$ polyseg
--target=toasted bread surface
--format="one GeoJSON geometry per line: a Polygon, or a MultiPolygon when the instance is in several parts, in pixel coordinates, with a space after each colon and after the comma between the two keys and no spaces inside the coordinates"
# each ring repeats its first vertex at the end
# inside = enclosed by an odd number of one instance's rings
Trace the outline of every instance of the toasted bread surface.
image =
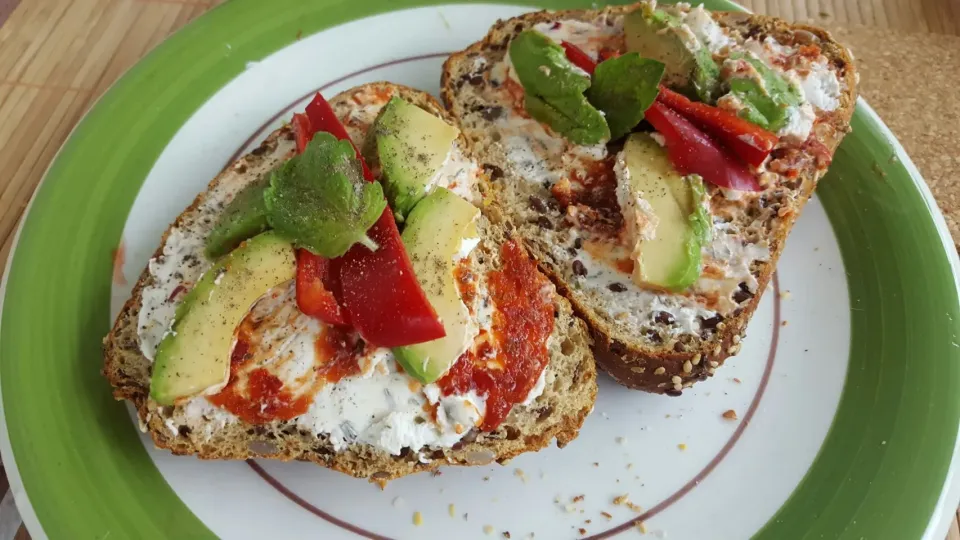
{"type": "MultiPolygon", "coordinates": [[[[730,356],[738,353],[748,324],[770,282],[788,234],[825,171],[807,151],[802,155],[807,161],[796,177],[767,190],[746,205],[737,205],[712,185],[707,187],[712,208],[723,213],[740,236],[762,244],[769,250],[766,259],[753,261],[748,269],[752,286],[733,296],[738,305],[724,316],[704,318],[695,332],[675,332],[674,319],[655,312],[645,318],[637,318],[627,295],[649,299],[651,292],[631,292],[626,285],[611,284],[610,290],[588,290],[582,285],[584,266],[577,267],[580,245],[569,223],[571,216],[558,205],[549,185],[529,181],[529,171],[537,168],[536,162],[521,169],[508,156],[505,143],[511,135],[503,122],[524,122],[524,113],[517,111],[501,89],[511,82],[496,80],[493,74],[505,62],[510,41],[521,32],[543,22],[578,21],[609,31],[622,23],[623,15],[638,5],[610,7],[599,10],[541,11],[499,21],[482,40],[451,56],[444,65],[440,96],[463,130],[477,159],[490,173],[491,182],[484,187],[490,206],[487,214],[521,236],[543,269],[573,305],[576,313],[586,320],[593,338],[598,365],[624,386],[676,396],[697,381],[707,379],[730,356]]],[[[819,112],[813,138],[831,157],[847,131],[857,98],[857,76],[850,53],[824,30],[806,25],[792,25],[776,18],[732,12],[716,12],[711,15],[736,40],[773,38],[781,43],[818,46],[843,86],[838,108],[830,112],[819,112]]],[[[550,152],[564,160],[586,151],[552,133],[550,152]]]]}
{"type": "MultiPolygon", "coordinates": [[[[574,316],[568,301],[554,293],[555,325],[548,344],[550,360],[545,372],[545,389],[530,405],[517,405],[498,429],[487,433],[474,429],[452,448],[428,448],[421,452],[404,451],[398,456],[364,444],[354,444],[337,452],[326,434],[315,434],[299,428],[294,420],[252,425],[235,418],[226,420],[216,411],[205,412],[201,423],[183,421],[185,405],[161,408],[149,398],[151,363],[141,350],[138,334],[138,319],[143,291],[154,277],[145,269],[104,342],[104,375],[110,381],[117,399],[130,401],[136,408],[142,429],[150,435],[157,446],[181,455],[194,455],[203,459],[237,459],[260,458],[308,461],[380,484],[411,473],[435,469],[443,465],[476,465],[506,461],[519,454],[540,449],[556,440],[560,447],[574,439],[596,397],[596,373],[585,324],[574,316]]],[[[224,169],[166,231],[154,258],[163,256],[163,246],[174,227],[190,227],[214,198],[231,198],[239,189],[266,174],[292,155],[295,146],[293,131],[287,125],[270,134],[258,148],[224,169]]],[[[358,92],[372,92],[398,96],[450,121],[441,105],[429,95],[411,88],[380,82],[349,89],[329,100],[357,144],[361,146],[378,111],[367,108],[360,110],[353,99],[358,92]]],[[[479,226],[483,240],[477,249],[481,256],[471,259],[477,273],[499,267],[499,246],[511,237],[482,218],[479,226]]]]}

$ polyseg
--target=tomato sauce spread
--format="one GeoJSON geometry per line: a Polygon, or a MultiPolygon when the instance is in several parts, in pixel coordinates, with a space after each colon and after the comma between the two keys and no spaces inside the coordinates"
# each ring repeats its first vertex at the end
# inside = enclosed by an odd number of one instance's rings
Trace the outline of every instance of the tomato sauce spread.
{"type": "Polygon", "coordinates": [[[502,423],[515,404],[524,401],[548,363],[547,341],[553,330],[554,322],[554,308],[552,294],[547,293],[550,283],[516,241],[510,240],[501,246],[502,268],[487,274],[491,298],[495,306],[491,335],[486,340],[478,339],[480,345],[462,355],[447,374],[437,382],[444,395],[461,394],[474,390],[486,397],[486,413],[480,428],[484,431],[493,431],[502,423]]]}
{"type": "Polygon", "coordinates": [[[603,159],[586,164],[583,170],[574,171],[569,179],[562,179],[551,187],[551,193],[564,209],[574,225],[583,230],[593,232],[606,237],[616,236],[622,228],[623,220],[616,194],[617,182],[613,168],[615,154],[603,159]]]}
{"type": "Polygon", "coordinates": [[[263,332],[259,330],[262,322],[254,322],[249,314],[238,328],[234,347],[231,356],[230,377],[227,385],[221,392],[208,398],[211,403],[227,410],[249,423],[260,424],[278,420],[288,420],[307,412],[316,394],[324,384],[337,382],[343,378],[360,372],[358,358],[364,347],[356,335],[331,326],[324,327],[316,339],[314,366],[294,381],[283,381],[273,372],[289,358],[285,355],[272,362],[264,361],[273,348],[269,346],[263,347],[267,354],[259,354],[263,332]]]}

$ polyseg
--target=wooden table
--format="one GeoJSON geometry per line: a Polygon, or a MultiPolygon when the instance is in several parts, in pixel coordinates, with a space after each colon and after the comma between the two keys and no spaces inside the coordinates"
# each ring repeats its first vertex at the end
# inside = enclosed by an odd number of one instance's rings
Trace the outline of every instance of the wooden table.
{"type": "MultiPolygon", "coordinates": [[[[5,262],[12,243],[13,234],[36,184],[69,132],[94,101],[121,73],[172,32],[223,0],[0,0],[0,171],[0,263],[5,262]]],[[[956,148],[960,146],[960,100],[940,104],[931,111],[916,96],[917,81],[924,81],[926,95],[957,95],[954,89],[960,85],[960,23],[960,0],[741,0],[742,5],[753,11],[830,27],[841,41],[851,46],[862,72],[861,92],[892,128],[924,174],[945,214],[955,240],[960,240],[960,165],[956,148]]],[[[8,491],[6,478],[0,473],[0,493],[6,493],[0,506],[0,540],[30,538],[22,527],[8,491]]],[[[955,520],[947,540],[960,540],[960,528],[955,520]]]]}

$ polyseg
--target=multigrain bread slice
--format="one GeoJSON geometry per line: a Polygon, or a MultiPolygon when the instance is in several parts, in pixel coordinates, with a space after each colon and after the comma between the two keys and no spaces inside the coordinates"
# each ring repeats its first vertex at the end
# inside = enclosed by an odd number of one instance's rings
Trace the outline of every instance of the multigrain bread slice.
{"type": "MultiPolygon", "coordinates": [[[[451,56],[444,65],[440,95],[468,138],[475,156],[491,174],[492,182],[485,187],[490,217],[505,224],[522,237],[533,254],[591,329],[598,365],[624,386],[677,396],[694,382],[708,378],[729,356],[738,354],[748,323],[772,277],[785,240],[849,126],[857,96],[857,76],[851,54],[822,29],[800,24],[792,25],[776,18],[729,12],[712,12],[713,19],[739,44],[750,38],[761,42],[768,37],[796,48],[811,44],[819,47],[842,87],[838,106],[832,112],[818,111],[812,137],[799,149],[779,148],[774,151],[801,160],[796,178],[781,178],[776,185],[742,203],[730,202],[720,189],[708,184],[712,213],[728,221],[725,230],[768,249],[766,258],[750,262],[747,280],[731,289],[734,306],[725,316],[703,316],[694,321],[693,331],[677,331],[678,317],[654,309],[650,295],[634,291],[632,284],[612,283],[602,288],[586,288],[583,266],[577,267],[581,246],[571,232],[571,216],[556,199],[548,184],[528,181],[543,159],[520,163],[507,157],[511,133],[508,123],[522,121],[515,106],[523,89],[498,75],[512,39],[522,31],[543,23],[574,20],[592,24],[609,32],[617,32],[626,14],[640,4],[595,10],[541,11],[498,22],[482,40],[451,56]]],[[[544,130],[553,136],[546,148],[560,159],[567,160],[578,150],[548,129],[544,130]]]]}
{"type": "MultiPolygon", "coordinates": [[[[232,459],[265,458],[308,461],[380,484],[411,473],[435,469],[442,465],[481,465],[495,461],[504,463],[519,454],[544,448],[554,439],[561,448],[576,437],[583,420],[592,409],[596,394],[596,372],[585,324],[574,316],[568,301],[552,292],[556,322],[548,344],[550,360],[545,372],[545,391],[529,405],[518,404],[496,431],[483,432],[475,428],[452,448],[425,448],[423,452],[403,451],[397,456],[365,444],[352,444],[347,448],[336,452],[326,434],[316,435],[299,428],[293,420],[254,425],[226,416],[216,408],[193,401],[173,407],[159,407],[149,396],[151,364],[141,351],[138,335],[138,319],[143,292],[153,278],[148,268],[144,271],[104,342],[105,361],[103,370],[118,400],[128,400],[136,407],[142,430],[150,434],[156,445],[179,455],[194,455],[203,459],[232,459]],[[186,407],[200,408],[187,415],[186,407]]],[[[292,155],[295,143],[292,130],[285,126],[271,133],[259,147],[225,169],[174,222],[164,235],[161,247],[174,228],[199,227],[242,187],[253,182],[292,155]]],[[[355,97],[363,93],[398,96],[450,121],[443,108],[429,95],[413,89],[388,83],[374,83],[348,90],[329,100],[357,144],[362,144],[379,108],[359,108],[355,97]]],[[[473,271],[479,272],[497,268],[500,263],[499,246],[511,237],[482,218],[479,226],[484,238],[472,258],[473,271]]],[[[153,257],[163,256],[162,246],[153,257]]]]}

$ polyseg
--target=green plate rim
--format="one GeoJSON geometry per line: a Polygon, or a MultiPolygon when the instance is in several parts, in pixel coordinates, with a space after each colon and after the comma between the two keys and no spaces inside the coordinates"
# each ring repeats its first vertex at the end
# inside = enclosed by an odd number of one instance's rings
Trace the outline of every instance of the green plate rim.
{"type": "MultiPolygon", "coordinates": [[[[74,356],[84,365],[65,365],[78,378],[70,384],[57,380],[59,393],[48,397],[52,405],[72,406],[97,414],[98,426],[59,425],[61,437],[86,436],[81,427],[100,428],[100,436],[113,435],[109,446],[102,440],[87,440],[87,448],[108,452],[111,460],[108,469],[84,470],[84,461],[71,461],[72,487],[89,486],[94,475],[128,480],[127,491],[112,495],[165,499],[149,512],[105,512],[99,497],[68,497],[40,480],[49,475],[37,456],[46,455],[46,465],[56,467],[48,455],[71,458],[25,437],[13,441],[8,429],[29,432],[29,419],[45,418],[32,407],[12,422],[0,414],[0,449],[21,515],[35,537],[85,531],[81,536],[102,537],[104,532],[144,534],[142,526],[156,533],[213,536],[175,495],[150,460],[121,405],[112,402],[107,385],[99,375],[99,339],[109,327],[106,317],[54,319],[50,330],[61,330],[84,323],[94,326],[94,333],[58,333],[66,343],[34,343],[19,333],[28,312],[60,307],[64,294],[19,285],[55,276],[61,284],[77,278],[89,288],[109,289],[110,251],[116,246],[132,201],[156,157],[186,118],[244,68],[245,61],[259,59],[294,42],[297,29],[309,34],[343,22],[391,10],[451,3],[435,0],[375,0],[362,3],[349,0],[285,0],[282,6],[251,0],[232,0],[200,16],[158,46],[119,79],[76,126],[46,172],[17,230],[0,289],[0,351],[0,359],[21,358],[20,351],[75,346],[74,356]],[[92,207],[126,209],[95,218],[93,227],[76,208],[41,222],[33,207],[66,208],[53,205],[77,187],[70,184],[71,174],[84,178],[89,169],[113,180],[122,173],[128,182],[111,190],[89,179],[80,200],[96,203],[92,207]],[[176,54],[218,44],[222,36],[235,45],[231,53],[193,55],[194,64],[177,70],[178,79],[197,83],[188,96],[164,89],[145,91],[175,66],[176,54]],[[51,223],[76,218],[69,224],[87,239],[56,252],[73,255],[70,275],[36,239],[21,245],[22,236],[42,238],[51,223]],[[131,137],[105,149],[92,148],[89,133],[111,142],[107,124],[126,110],[130,134],[151,127],[150,139],[131,137]],[[43,500],[44,526],[24,486],[43,500]],[[241,29],[243,20],[254,23],[241,43],[229,28],[241,29]],[[25,483],[12,446],[23,462],[30,462],[25,483]],[[139,156],[146,165],[129,165],[130,155],[139,156]],[[95,403],[69,402],[77,394],[95,403]],[[67,510],[53,502],[66,500],[74,506],[67,510]],[[135,108],[146,101],[156,110],[135,108]],[[178,99],[176,111],[163,108],[178,99]]],[[[852,310],[851,360],[841,403],[827,439],[809,472],[777,514],[757,533],[756,538],[875,537],[878,531],[941,540],[930,535],[943,534],[960,492],[956,473],[960,423],[960,352],[954,343],[897,343],[882,337],[865,350],[880,364],[916,345],[929,357],[944,359],[934,365],[903,362],[891,368],[903,381],[865,378],[852,370],[868,357],[853,346],[875,320],[891,313],[887,306],[904,304],[902,315],[916,315],[905,293],[930,291],[924,285],[938,283],[932,303],[952,320],[934,323],[935,330],[910,328],[956,339],[960,315],[958,297],[960,262],[943,218],[925,182],[892,133],[863,102],[854,117],[855,130],[838,152],[874,154],[879,184],[859,197],[878,197],[880,214],[909,214],[908,223],[896,223],[917,236],[913,252],[905,245],[900,261],[927,262],[917,273],[930,278],[929,282],[901,284],[891,297],[869,296],[869,286],[850,279],[851,306],[874,299],[879,315],[852,310]],[[843,502],[816,498],[831,487],[824,478],[835,473],[849,474],[843,502]],[[862,421],[864,397],[856,392],[872,389],[884,398],[868,410],[889,413],[875,421],[862,421]],[[944,429],[930,436],[919,433],[904,410],[936,419],[944,429]],[[916,444],[896,434],[915,434],[935,466],[925,466],[909,456],[916,444]],[[858,452],[839,460],[836,448],[848,444],[850,432],[860,433],[858,452]],[[928,508],[921,516],[905,514],[905,496],[914,502],[910,509],[928,508]],[[885,436],[891,437],[882,450],[863,447],[864,441],[879,445],[885,436]],[[915,491],[934,484],[942,487],[936,494],[915,491]],[[897,161],[880,160],[878,150],[889,152],[897,161]],[[920,245],[939,247],[931,254],[920,251],[920,245]],[[850,502],[857,494],[867,495],[851,508],[850,502]],[[926,400],[917,399],[923,390],[933,390],[926,400]],[[887,490],[877,496],[874,480],[887,490]],[[893,493],[905,484],[914,492],[893,493]],[[858,148],[870,137],[873,148],[858,148]]],[[[843,251],[845,270],[865,271],[862,256],[873,257],[869,234],[859,248],[849,245],[855,222],[851,215],[868,222],[876,208],[851,204],[852,179],[830,178],[819,191],[843,251]],[[849,209],[838,213],[844,196],[849,209]]],[[[5,413],[23,398],[21,362],[0,361],[0,413],[5,413]]],[[[109,312],[109,294],[86,295],[76,291],[77,308],[109,312]]],[[[510,2],[559,8],[584,6],[576,0],[510,2]]],[[[903,231],[874,223],[870,234],[905,235],[903,231]]],[[[707,0],[708,7],[737,9],[725,0],[707,0]]],[[[35,373],[32,387],[36,388],[41,381],[35,373]]],[[[916,319],[898,319],[909,326],[916,319]]]]}

